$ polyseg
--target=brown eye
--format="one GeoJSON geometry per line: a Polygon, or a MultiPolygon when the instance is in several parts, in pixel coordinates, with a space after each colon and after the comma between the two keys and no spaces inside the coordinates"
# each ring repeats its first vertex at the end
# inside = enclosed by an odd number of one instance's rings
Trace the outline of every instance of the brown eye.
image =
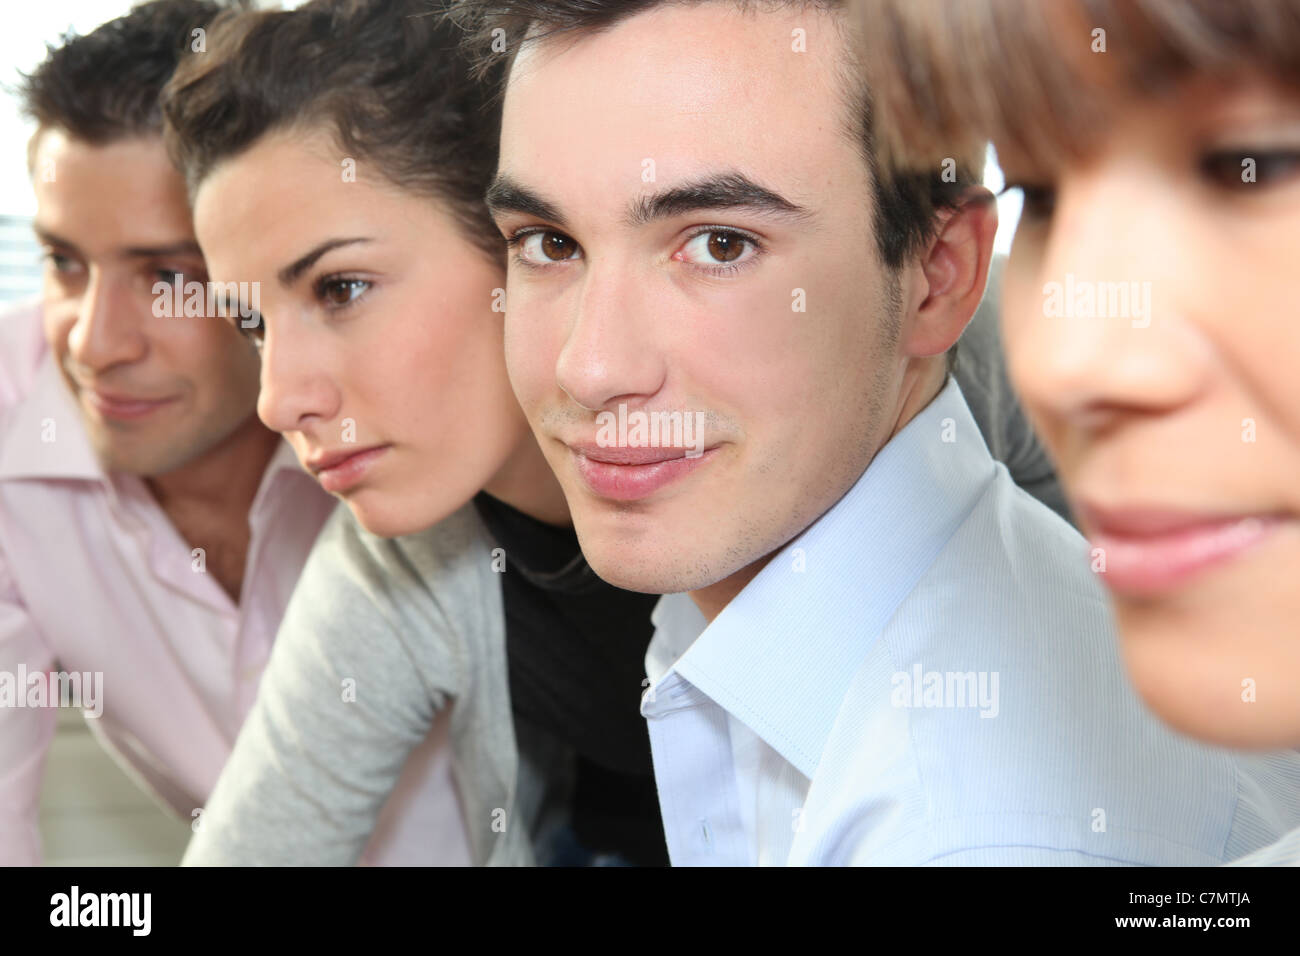
{"type": "Polygon", "coordinates": [[[557,233],[544,233],[541,238],[542,251],[545,256],[553,261],[560,261],[571,258],[576,244],[569,238],[557,233]]]}
{"type": "Polygon", "coordinates": [[[343,307],[349,305],[368,289],[370,285],[368,281],[352,278],[333,278],[323,280],[318,286],[318,294],[325,304],[332,307],[343,307]]]}
{"type": "Polygon", "coordinates": [[[723,232],[711,232],[707,244],[710,255],[719,262],[731,262],[740,256],[744,249],[747,240],[739,234],[723,232]]]}

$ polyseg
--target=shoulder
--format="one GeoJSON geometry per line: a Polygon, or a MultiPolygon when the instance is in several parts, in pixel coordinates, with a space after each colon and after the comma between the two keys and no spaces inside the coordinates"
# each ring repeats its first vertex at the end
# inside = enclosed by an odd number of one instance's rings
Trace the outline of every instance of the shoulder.
{"type": "Polygon", "coordinates": [[[471,504],[467,504],[426,530],[400,537],[382,538],[363,529],[347,506],[336,506],[316,541],[292,599],[300,613],[308,609],[315,615],[345,612],[350,616],[362,616],[375,623],[383,621],[402,631],[434,625],[461,630],[490,626],[500,615],[499,586],[492,571],[492,542],[471,504]]]}
{"type": "Polygon", "coordinates": [[[873,644],[850,684],[814,777],[813,791],[825,805],[819,811],[836,846],[867,854],[866,862],[922,862],[946,853],[985,846],[1037,846],[1127,862],[1202,865],[1219,862],[1235,816],[1237,768],[1230,756],[1174,735],[1144,709],[1124,676],[1110,606],[1093,573],[1085,541],[1059,517],[1013,485],[1001,472],[873,644]]]}
{"type": "Polygon", "coordinates": [[[1014,648],[1038,657],[1047,635],[1086,654],[1088,646],[1114,646],[1117,635],[1109,602],[1102,585],[1088,543],[1072,526],[1044,504],[1014,484],[1004,465],[994,464],[994,476],[895,615],[885,637],[904,656],[915,656],[927,643],[944,645],[952,640],[951,629],[957,621],[965,653],[1006,653],[1014,648]]]}

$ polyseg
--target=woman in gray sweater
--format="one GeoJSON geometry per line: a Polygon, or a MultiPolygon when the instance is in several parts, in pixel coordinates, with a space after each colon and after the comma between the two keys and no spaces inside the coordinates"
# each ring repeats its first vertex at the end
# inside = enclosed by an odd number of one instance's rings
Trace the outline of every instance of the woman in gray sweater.
{"type": "MultiPolygon", "coordinates": [[[[504,248],[480,203],[496,156],[494,113],[455,50],[456,35],[417,3],[349,3],[327,0],[290,12],[235,14],[212,28],[207,50],[177,75],[166,99],[170,142],[190,185],[198,231],[213,279],[258,282],[260,317],[243,329],[263,355],[260,417],[290,440],[304,466],[344,502],[322,533],[284,618],[260,693],[187,859],[199,863],[355,863],[413,752],[441,721],[472,861],[497,864],[604,859],[661,864],[664,855],[646,733],[638,708],[652,597],[618,591],[595,578],[582,561],[563,498],[510,391],[503,359],[504,248]]],[[[450,846],[429,848],[430,863],[457,859],[450,846]]]]}

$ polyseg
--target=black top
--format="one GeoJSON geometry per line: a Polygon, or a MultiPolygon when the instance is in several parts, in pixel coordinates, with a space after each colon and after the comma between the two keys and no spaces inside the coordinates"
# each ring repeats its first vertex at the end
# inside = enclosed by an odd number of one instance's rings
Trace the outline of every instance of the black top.
{"type": "Polygon", "coordinates": [[[605,583],[588,567],[573,529],[545,524],[482,492],[473,501],[489,532],[505,552],[506,570],[502,577],[509,689],[516,728],[523,722],[559,741],[574,754],[571,824],[575,837],[587,851],[616,854],[641,866],[669,864],[655,784],[646,722],[639,711],[645,673],[644,657],[653,629],[649,616],[659,596],[626,591],[605,583]]]}

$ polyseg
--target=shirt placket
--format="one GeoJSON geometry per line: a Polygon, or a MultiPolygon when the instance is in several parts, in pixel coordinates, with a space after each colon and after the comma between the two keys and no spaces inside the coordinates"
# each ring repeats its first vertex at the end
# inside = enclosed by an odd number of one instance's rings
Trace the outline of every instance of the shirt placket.
{"type": "Polygon", "coordinates": [[[654,767],[670,860],[674,866],[691,865],[716,866],[752,865],[751,841],[744,832],[726,711],[674,671],[669,673],[643,695],[642,713],[647,719],[654,767]]]}

